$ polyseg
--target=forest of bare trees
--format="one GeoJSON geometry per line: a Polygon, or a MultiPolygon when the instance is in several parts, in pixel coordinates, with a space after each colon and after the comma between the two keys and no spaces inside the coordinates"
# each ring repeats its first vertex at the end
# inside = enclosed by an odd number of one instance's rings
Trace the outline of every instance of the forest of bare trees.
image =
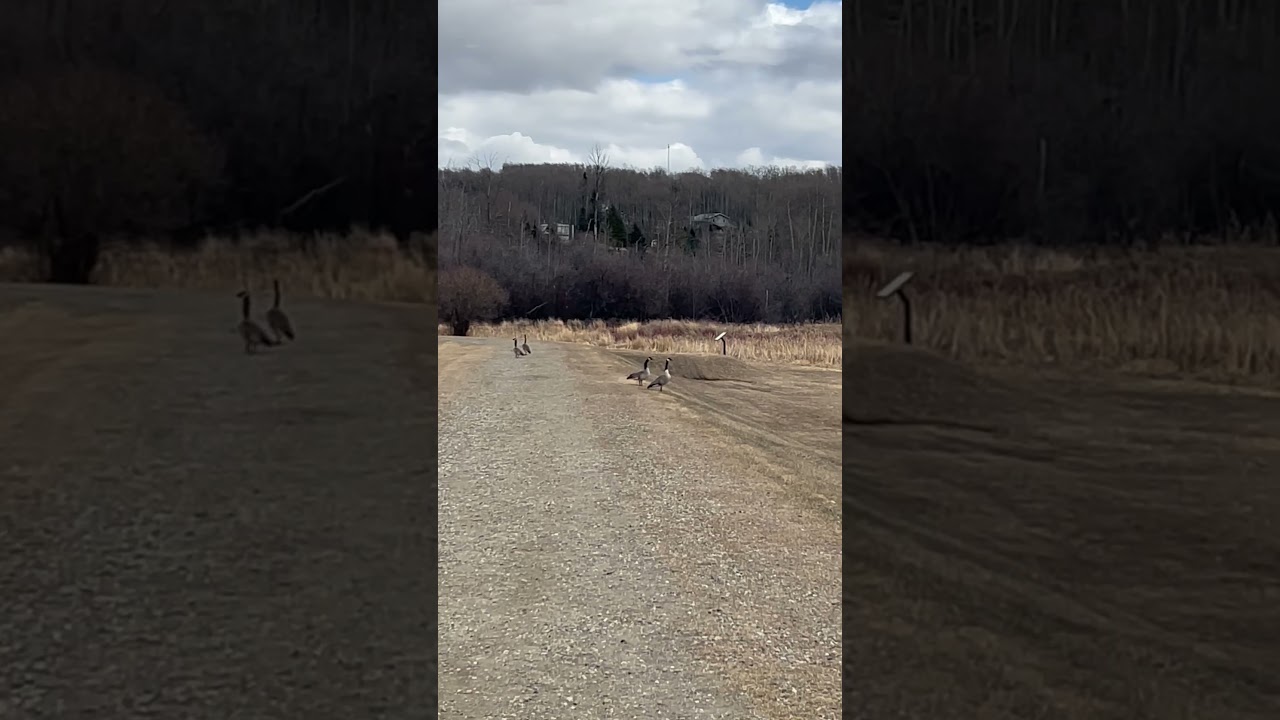
{"type": "Polygon", "coordinates": [[[846,0],[844,150],[851,181],[845,199],[848,228],[908,240],[959,242],[1022,238],[1075,242],[1125,241],[1163,236],[1218,235],[1269,220],[1280,201],[1280,100],[1280,4],[1260,0],[846,0]]]}
{"type": "Polygon", "coordinates": [[[725,169],[674,174],[614,168],[598,149],[584,165],[507,165],[499,169],[480,159],[465,169],[443,169],[439,176],[440,257],[442,278],[455,265],[479,268],[498,281],[507,294],[506,316],[577,318],[711,318],[732,322],[821,320],[841,315],[839,262],[841,170],[725,169]],[[718,214],[714,223],[697,217],[718,214]]]}
{"type": "Polygon", "coordinates": [[[106,2],[20,0],[0,7],[0,237],[40,243],[51,258],[53,280],[85,282],[102,239],[125,235],[186,240],[260,226],[298,230],[343,229],[354,224],[389,229],[405,242],[411,232],[435,229],[433,130],[435,123],[435,6],[398,0],[294,0],[266,3],[256,0],[113,0],[106,2]]]}

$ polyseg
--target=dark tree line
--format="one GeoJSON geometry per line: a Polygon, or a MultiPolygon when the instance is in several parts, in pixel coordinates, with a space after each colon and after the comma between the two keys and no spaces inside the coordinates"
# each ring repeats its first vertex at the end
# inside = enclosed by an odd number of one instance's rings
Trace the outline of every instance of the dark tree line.
{"type": "Polygon", "coordinates": [[[507,165],[499,170],[477,161],[468,169],[441,170],[439,181],[441,263],[477,267],[499,281],[509,298],[505,314],[516,317],[605,318],[645,319],[658,317],[709,318],[735,322],[819,320],[840,316],[839,260],[841,170],[790,171],[776,168],[679,173],[612,168],[599,153],[586,165],[507,165]],[[722,226],[696,221],[696,217],[720,213],[729,221],[722,226]]]}
{"type": "Polygon", "coordinates": [[[89,2],[24,0],[0,6],[0,232],[40,241],[52,256],[56,280],[83,281],[103,237],[142,233],[186,239],[260,225],[296,230],[341,229],[354,224],[385,228],[406,241],[410,232],[434,230],[432,129],[435,124],[435,7],[398,0],[293,0],[265,3],[255,0],[120,0],[89,2]]]}
{"type": "Polygon", "coordinates": [[[845,201],[849,227],[906,240],[967,241],[1024,238],[1085,242],[1218,233],[1267,221],[1280,202],[1280,95],[1280,4],[1262,0],[850,0],[846,6],[844,151],[851,178],[845,201]]]}

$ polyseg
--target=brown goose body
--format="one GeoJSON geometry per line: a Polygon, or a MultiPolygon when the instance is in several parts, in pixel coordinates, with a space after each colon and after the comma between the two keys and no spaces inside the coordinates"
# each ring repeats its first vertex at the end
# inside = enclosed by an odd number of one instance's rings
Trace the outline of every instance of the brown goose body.
{"type": "Polygon", "coordinates": [[[250,316],[251,300],[249,293],[242,291],[237,296],[241,298],[242,316],[237,328],[239,334],[243,340],[246,354],[251,354],[258,348],[264,346],[271,346],[277,344],[259,324],[252,320],[250,316]]]}
{"type": "Polygon", "coordinates": [[[291,341],[295,339],[295,332],[289,318],[280,307],[281,299],[281,293],[278,281],[273,281],[274,293],[274,302],[272,307],[266,314],[267,323],[273,333],[277,342],[281,342],[283,337],[291,341]]]}
{"type": "Polygon", "coordinates": [[[671,361],[670,358],[667,358],[665,364],[663,373],[662,373],[648,385],[648,390],[656,387],[662,392],[666,385],[671,381],[671,375],[669,370],[671,361]]]}
{"type": "Polygon", "coordinates": [[[637,381],[638,386],[653,377],[652,373],[649,369],[649,365],[652,359],[651,357],[647,357],[644,362],[643,367],[641,370],[629,374],[626,379],[631,380],[633,379],[637,381]]]}

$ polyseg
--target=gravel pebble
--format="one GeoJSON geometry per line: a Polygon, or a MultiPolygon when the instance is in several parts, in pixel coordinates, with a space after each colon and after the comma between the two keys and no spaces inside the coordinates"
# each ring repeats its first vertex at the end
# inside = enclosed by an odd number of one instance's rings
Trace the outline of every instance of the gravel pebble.
{"type": "MultiPolygon", "coordinates": [[[[3,720],[153,718],[267,720],[426,717],[434,700],[435,582],[432,469],[421,442],[434,432],[429,389],[422,370],[430,324],[421,309],[395,310],[352,303],[293,302],[289,309],[300,332],[298,343],[247,358],[230,331],[237,309],[229,293],[213,293],[0,287],[0,314],[9,293],[31,295],[68,308],[70,318],[120,322],[95,335],[93,325],[64,332],[77,347],[65,350],[0,400],[0,646],[0,716],[3,720]]],[[[52,336],[53,331],[0,348],[0,368],[10,367],[52,336]]]]}
{"type": "Polygon", "coordinates": [[[670,400],[575,370],[577,348],[540,343],[529,358],[517,360],[497,340],[449,340],[493,347],[442,392],[440,411],[440,715],[451,720],[571,718],[836,718],[839,707],[839,527],[833,523],[819,558],[787,560],[785,547],[742,547],[730,527],[778,529],[767,505],[714,495],[714,489],[743,480],[711,467],[698,454],[696,436],[654,429],[643,403],[670,400]],[[750,692],[743,682],[759,682],[765,676],[771,687],[750,692]],[[792,571],[820,564],[814,577],[792,571]]]}

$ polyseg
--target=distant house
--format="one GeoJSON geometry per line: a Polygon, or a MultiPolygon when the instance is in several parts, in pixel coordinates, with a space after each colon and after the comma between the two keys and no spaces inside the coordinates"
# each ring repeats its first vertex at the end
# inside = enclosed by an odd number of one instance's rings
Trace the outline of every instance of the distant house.
{"type": "Polygon", "coordinates": [[[733,223],[728,216],[720,212],[714,212],[712,213],[704,213],[696,215],[691,218],[691,227],[696,230],[700,230],[704,229],[712,231],[723,230],[727,228],[733,227],[733,223]]]}
{"type": "MultiPolygon", "coordinates": [[[[569,223],[556,223],[556,235],[560,240],[567,241],[572,238],[573,230],[573,226],[569,223]]],[[[551,232],[549,223],[541,223],[538,228],[542,234],[547,235],[551,232]]]]}
{"type": "Polygon", "coordinates": [[[719,233],[733,227],[734,223],[724,213],[718,212],[698,214],[690,218],[690,231],[694,237],[704,240],[709,239],[719,233]]]}

